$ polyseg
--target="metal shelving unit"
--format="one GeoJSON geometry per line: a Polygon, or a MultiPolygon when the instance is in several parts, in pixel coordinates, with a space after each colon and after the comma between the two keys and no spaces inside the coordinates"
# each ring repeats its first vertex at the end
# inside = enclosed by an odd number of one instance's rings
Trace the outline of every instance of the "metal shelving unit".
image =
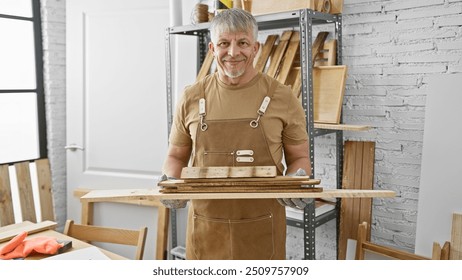
{"type": "MultiPolygon", "coordinates": [[[[313,122],[313,97],[312,58],[312,42],[313,26],[323,24],[333,24],[335,28],[335,36],[337,40],[337,63],[341,65],[341,51],[342,47],[341,36],[341,15],[326,14],[309,9],[303,9],[290,12],[285,12],[256,16],[260,31],[290,28],[300,28],[300,58],[302,81],[302,104],[306,114],[307,127],[310,144],[310,156],[313,178],[315,173],[314,150],[314,137],[329,134],[335,134],[336,142],[337,188],[341,188],[342,184],[343,142],[343,134],[342,130],[316,129],[313,122]]],[[[208,49],[207,47],[210,22],[193,25],[171,27],[166,30],[166,55],[168,128],[170,133],[173,117],[172,85],[171,44],[173,35],[189,35],[198,37],[198,68],[200,67],[208,49]]],[[[304,253],[305,259],[315,259],[315,228],[337,217],[337,246],[339,234],[339,218],[340,200],[337,200],[337,204],[334,210],[325,213],[317,217],[315,215],[315,204],[314,200],[304,208],[303,221],[287,218],[287,225],[303,228],[304,232],[304,253]]],[[[176,211],[172,210],[171,214],[172,236],[172,248],[177,247],[176,230],[176,211]]]]}

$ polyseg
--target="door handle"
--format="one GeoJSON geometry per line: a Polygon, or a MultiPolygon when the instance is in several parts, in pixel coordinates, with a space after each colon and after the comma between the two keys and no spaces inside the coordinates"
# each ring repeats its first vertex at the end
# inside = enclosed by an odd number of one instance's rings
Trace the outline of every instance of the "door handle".
{"type": "Polygon", "coordinates": [[[66,145],[64,148],[67,150],[75,151],[78,150],[82,150],[83,152],[84,148],[75,144],[69,144],[71,145],[66,145]]]}

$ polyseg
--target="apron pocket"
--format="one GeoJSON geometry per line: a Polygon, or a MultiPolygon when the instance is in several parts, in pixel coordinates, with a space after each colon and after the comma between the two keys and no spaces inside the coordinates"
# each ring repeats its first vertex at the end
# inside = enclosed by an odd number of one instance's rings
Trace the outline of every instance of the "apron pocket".
{"type": "Polygon", "coordinates": [[[273,258],[274,252],[274,242],[273,219],[272,214],[267,215],[255,218],[231,221],[231,239],[233,255],[233,259],[246,260],[244,259],[253,260],[269,260],[273,258]]]}
{"type": "Polygon", "coordinates": [[[193,233],[194,253],[198,259],[210,259],[221,260],[232,259],[239,260],[252,259],[257,260],[272,259],[274,254],[273,219],[272,214],[252,218],[238,220],[218,219],[213,219],[198,215],[194,215],[194,228],[193,233]]]}
{"type": "Polygon", "coordinates": [[[230,151],[231,152],[215,152],[205,151],[203,157],[203,164],[202,166],[210,167],[211,166],[234,166],[234,152],[230,151]]]}
{"type": "Polygon", "coordinates": [[[211,219],[203,216],[193,215],[193,231],[192,235],[193,249],[197,259],[224,260],[231,259],[231,248],[229,232],[229,224],[228,220],[218,219],[211,219]]]}

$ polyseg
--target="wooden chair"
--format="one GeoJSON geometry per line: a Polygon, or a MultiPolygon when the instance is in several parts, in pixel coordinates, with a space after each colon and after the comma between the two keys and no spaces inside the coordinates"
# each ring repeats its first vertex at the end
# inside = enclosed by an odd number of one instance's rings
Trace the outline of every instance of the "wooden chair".
{"type": "MultiPolygon", "coordinates": [[[[94,203],[110,202],[113,203],[132,204],[151,207],[157,207],[158,212],[157,231],[155,259],[160,260],[167,260],[168,256],[168,246],[169,224],[170,209],[166,208],[159,200],[142,200],[136,199],[130,200],[122,199],[124,200],[119,200],[111,196],[111,192],[109,190],[107,197],[101,197],[93,202],[81,202],[82,204],[81,223],[85,225],[92,225],[94,216],[94,203]]],[[[84,188],[78,188],[74,190],[74,196],[80,199],[83,196],[92,191],[92,189],[84,188]]]]}
{"type": "Polygon", "coordinates": [[[98,242],[118,244],[136,246],[136,250],[135,259],[140,261],[143,257],[147,232],[147,227],[143,227],[138,230],[125,229],[119,228],[105,227],[86,225],[75,224],[73,220],[67,220],[64,230],[64,234],[86,242],[98,242]]]}
{"type": "Polygon", "coordinates": [[[34,223],[38,221],[55,221],[53,202],[51,187],[51,177],[50,166],[47,158],[30,161],[26,161],[13,163],[5,163],[0,165],[0,226],[4,226],[26,221],[34,223]],[[35,209],[34,188],[33,182],[37,182],[37,188],[39,209],[35,209]],[[15,213],[13,193],[17,193],[18,198],[20,213],[15,213]],[[16,174],[16,184],[10,180],[10,173],[16,174]],[[34,174],[36,174],[36,178],[32,178],[34,174]],[[33,166],[35,166],[35,172],[30,171],[34,171],[33,166]]]}
{"type": "Polygon", "coordinates": [[[379,255],[385,257],[385,259],[412,260],[429,260],[429,258],[421,256],[401,250],[396,249],[389,247],[375,244],[367,240],[367,235],[369,231],[367,222],[363,222],[359,224],[357,237],[355,260],[365,260],[365,252],[371,252],[379,255]]]}

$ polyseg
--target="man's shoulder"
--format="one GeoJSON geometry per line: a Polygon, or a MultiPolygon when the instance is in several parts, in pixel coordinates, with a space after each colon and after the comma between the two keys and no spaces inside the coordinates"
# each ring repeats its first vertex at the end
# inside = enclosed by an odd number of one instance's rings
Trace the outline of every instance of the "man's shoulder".
{"type": "Polygon", "coordinates": [[[269,87],[274,86],[275,92],[275,94],[286,94],[291,92],[291,86],[287,85],[285,85],[274,78],[270,76],[265,73],[262,73],[261,76],[261,82],[268,86],[269,87]]]}

